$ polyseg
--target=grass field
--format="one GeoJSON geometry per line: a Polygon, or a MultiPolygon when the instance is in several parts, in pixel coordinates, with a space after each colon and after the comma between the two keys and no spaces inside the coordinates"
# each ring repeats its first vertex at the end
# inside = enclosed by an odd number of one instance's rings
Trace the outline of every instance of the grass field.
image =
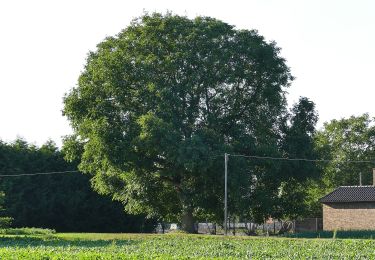
{"type": "Polygon", "coordinates": [[[62,233],[46,235],[1,235],[0,240],[0,259],[250,259],[340,259],[375,259],[375,240],[347,239],[305,239],[232,237],[176,234],[170,235],[124,234],[101,234],[79,233],[62,233]]]}

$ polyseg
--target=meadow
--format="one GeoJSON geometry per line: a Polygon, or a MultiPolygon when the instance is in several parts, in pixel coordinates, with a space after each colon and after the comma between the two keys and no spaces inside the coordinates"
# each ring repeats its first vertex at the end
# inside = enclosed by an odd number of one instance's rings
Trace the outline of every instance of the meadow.
{"type": "Polygon", "coordinates": [[[169,234],[162,235],[150,234],[110,234],[88,233],[50,233],[52,234],[29,235],[0,235],[0,259],[250,259],[360,259],[375,259],[375,240],[355,239],[307,239],[260,237],[230,237],[203,235],[169,234]]]}

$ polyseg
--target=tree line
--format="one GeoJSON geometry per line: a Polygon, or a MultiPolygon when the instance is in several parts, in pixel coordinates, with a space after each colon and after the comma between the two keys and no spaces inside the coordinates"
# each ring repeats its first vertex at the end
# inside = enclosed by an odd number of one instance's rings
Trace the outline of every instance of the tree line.
{"type": "MultiPolygon", "coordinates": [[[[17,177],[0,177],[0,189],[3,195],[1,215],[13,218],[12,227],[33,227],[52,228],[62,232],[147,232],[152,230],[155,224],[155,220],[147,220],[141,215],[130,215],[125,213],[121,204],[108,197],[99,195],[90,188],[90,177],[79,172],[72,172],[49,175],[21,176],[17,177]]],[[[63,159],[63,154],[51,140],[40,147],[26,143],[22,138],[10,143],[0,142],[0,175],[15,175],[35,173],[73,171],[77,169],[77,163],[73,162],[69,163],[63,159]]]]}
{"type": "MultiPolygon", "coordinates": [[[[248,212],[265,212],[264,216],[271,216],[277,218],[321,217],[321,206],[318,200],[336,187],[344,185],[359,185],[359,175],[362,174],[362,185],[373,185],[371,170],[374,163],[356,163],[351,161],[372,161],[375,157],[375,131],[374,120],[367,113],[360,116],[328,122],[318,131],[314,130],[309,142],[309,151],[314,153],[315,158],[330,160],[329,162],[291,162],[287,161],[275,167],[281,167],[283,172],[288,171],[290,166],[299,174],[304,173],[298,170],[298,163],[315,171],[313,176],[301,181],[291,178],[287,181],[282,180],[280,194],[273,198],[262,197],[265,193],[247,198],[245,193],[238,192],[237,182],[241,182],[241,177],[237,180],[233,176],[229,178],[230,210],[232,217],[238,220],[248,220],[262,222],[262,219],[255,220],[248,212]],[[246,204],[246,200],[255,199],[252,203],[246,204]],[[258,207],[253,206],[258,203],[258,207]]],[[[27,227],[37,227],[52,228],[59,231],[74,232],[152,232],[157,220],[179,220],[177,219],[149,219],[144,215],[130,215],[124,212],[124,205],[105,196],[100,195],[92,189],[90,182],[90,176],[77,172],[50,175],[10,177],[0,177],[0,226],[27,227]]],[[[77,169],[78,162],[70,163],[64,160],[64,153],[58,149],[54,143],[50,141],[40,147],[28,143],[21,138],[11,143],[0,142],[0,175],[15,175],[42,172],[73,171],[77,169]]],[[[238,162],[243,163],[244,158],[231,157],[230,171],[231,175],[238,162]]],[[[216,219],[209,215],[202,215],[196,220],[207,221],[220,221],[220,217],[216,219]]],[[[287,154],[291,158],[314,158],[310,155],[301,157],[301,154],[287,154]]],[[[257,159],[250,159],[253,167],[261,165],[257,159]]],[[[300,114],[295,105],[294,116],[300,114]]],[[[268,164],[279,164],[279,162],[270,160],[268,164]]],[[[307,148],[305,139],[301,145],[307,148]]],[[[218,169],[220,176],[224,169],[218,169]]],[[[218,215],[222,214],[220,207],[218,215]]],[[[222,162],[223,156],[218,157],[222,162]]],[[[290,126],[289,131],[294,128],[290,126]]],[[[299,135],[292,133],[295,137],[299,135]]]]}

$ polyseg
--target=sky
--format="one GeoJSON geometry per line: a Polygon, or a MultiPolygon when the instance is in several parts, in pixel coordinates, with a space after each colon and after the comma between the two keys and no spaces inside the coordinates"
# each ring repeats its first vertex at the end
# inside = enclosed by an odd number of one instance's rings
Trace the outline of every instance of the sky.
{"type": "Polygon", "coordinates": [[[76,86],[78,77],[82,71],[88,52],[95,50],[97,44],[107,36],[113,36],[129,25],[131,20],[142,15],[144,11],[171,12],[193,18],[198,15],[214,17],[235,26],[239,29],[255,29],[269,41],[275,41],[282,50],[280,55],[286,59],[292,73],[296,78],[288,90],[288,101],[290,105],[297,101],[300,96],[306,96],[315,102],[320,117],[318,127],[328,121],[365,113],[375,116],[374,94],[375,50],[375,1],[367,0],[248,0],[244,1],[236,0],[227,1],[193,0],[185,1],[149,0],[123,1],[117,0],[66,0],[62,1],[40,0],[0,0],[0,139],[9,143],[20,136],[32,144],[41,145],[51,138],[60,147],[62,136],[72,133],[67,119],[62,116],[63,96],[71,89],[76,86]]]}

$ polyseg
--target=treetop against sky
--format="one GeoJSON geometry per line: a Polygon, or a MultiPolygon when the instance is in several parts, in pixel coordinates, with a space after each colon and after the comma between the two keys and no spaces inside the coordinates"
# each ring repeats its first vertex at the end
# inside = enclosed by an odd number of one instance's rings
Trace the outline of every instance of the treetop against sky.
{"type": "Polygon", "coordinates": [[[374,89],[372,85],[372,71],[375,66],[375,29],[374,2],[369,0],[360,2],[336,0],[330,1],[299,1],[295,0],[281,1],[264,0],[242,1],[199,1],[195,0],[184,3],[166,0],[159,1],[139,0],[131,3],[113,0],[105,3],[101,1],[76,1],[70,0],[58,3],[45,0],[21,1],[1,1],[0,6],[0,21],[1,27],[0,58],[0,117],[1,121],[0,138],[10,141],[19,136],[24,136],[28,141],[43,144],[49,137],[61,145],[61,136],[71,133],[68,121],[61,115],[63,94],[77,84],[77,80],[89,51],[94,51],[97,43],[102,41],[106,36],[113,36],[127,26],[132,19],[142,14],[143,10],[165,12],[169,10],[174,13],[192,18],[198,15],[208,16],[222,20],[241,29],[257,29],[268,41],[274,40],[281,49],[281,56],[285,58],[295,79],[289,89],[288,101],[290,106],[302,96],[306,96],[316,103],[320,118],[319,125],[328,120],[366,113],[375,114],[373,103],[374,89]]]}

